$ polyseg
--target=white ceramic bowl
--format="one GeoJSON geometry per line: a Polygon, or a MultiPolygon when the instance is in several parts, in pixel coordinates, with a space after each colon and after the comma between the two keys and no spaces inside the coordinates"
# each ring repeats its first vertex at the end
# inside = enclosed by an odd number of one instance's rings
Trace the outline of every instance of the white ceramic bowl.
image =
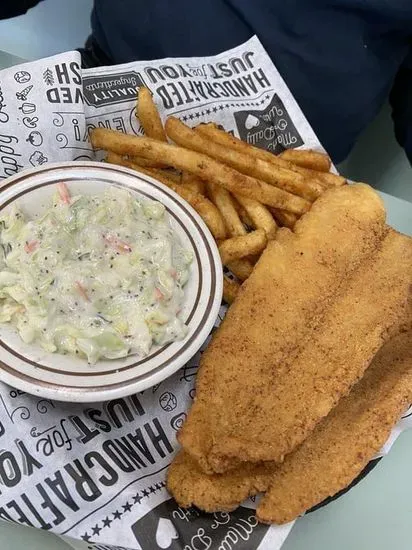
{"type": "Polygon", "coordinates": [[[189,329],[187,336],[182,340],[162,347],[154,346],[148,356],[142,359],[133,356],[116,360],[103,360],[90,367],[85,360],[67,355],[46,353],[40,346],[24,344],[17,332],[9,326],[0,324],[0,380],[26,392],[61,401],[78,402],[104,401],[141,391],[158,383],[172,374],[185,364],[197,351],[210,333],[218,313],[222,296],[222,269],[219,254],[214,240],[205,224],[195,211],[175,193],[154,179],[127,169],[105,163],[89,162],[68,162],[70,163],[49,164],[39,169],[25,171],[5,181],[0,190],[0,210],[8,209],[16,200],[28,215],[38,214],[48,204],[58,182],[64,181],[72,193],[97,194],[112,184],[128,189],[141,196],[160,201],[168,209],[172,224],[184,245],[193,251],[194,258],[189,281],[185,287],[185,301],[181,312],[189,329]]]}

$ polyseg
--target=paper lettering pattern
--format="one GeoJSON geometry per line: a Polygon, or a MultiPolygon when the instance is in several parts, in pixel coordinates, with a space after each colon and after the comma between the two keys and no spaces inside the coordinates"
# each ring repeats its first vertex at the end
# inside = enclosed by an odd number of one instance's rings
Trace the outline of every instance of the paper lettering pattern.
{"type": "MultiPolygon", "coordinates": [[[[253,512],[255,498],[233,513],[208,515],[193,509],[181,510],[165,490],[165,472],[177,449],[176,432],[182,425],[195,393],[195,379],[200,357],[200,353],[172,377],[141,393],[99,404],[65,404],[33,396],[0,383],[0,519],[54,532],[62,536],[76,550],[168,549],[191,550],[277,550],[292,526],[272,527],[257,524],[253,512]]],[[[322,150],[316,137],[276,69],[256,37],[238,47],[210,58],[168,59],[81,71],[79,53],[71,52],[0,71],[0,184],[23,169],[58,161],[101,160],[102,154],[91,151],[89,131],[99,126],[142,136],[143,131],[137,118],[135,100],[137,87],[144,85],[150,89],[163,119],[172,114],[189,125],[212,121],[252,144],[278,152],[286,148],[304,145],[308,148],[322,150]]],[[[391,439],[412,423],[411,413],[406,413],[391,439]]],[[[217,325],[226,311],[222,307],[217,325]]]]}

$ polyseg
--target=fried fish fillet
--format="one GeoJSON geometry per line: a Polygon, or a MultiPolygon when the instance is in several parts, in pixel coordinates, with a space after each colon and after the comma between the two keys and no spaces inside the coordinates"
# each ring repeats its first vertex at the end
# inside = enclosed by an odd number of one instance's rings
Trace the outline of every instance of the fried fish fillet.
{"type": "Polygon", "coordinates": [[[196,506],[206,512],[216,512],[231,511],[238,507],[240,503],[248,497],[268,489],[270,481],[270,475],[276,463],[264,463],[258,464],[244,463],[224,474],[205,474],[199,467],[196,461],[186,452],[182,450],[177,455],[170,466],[167,473],[167,488],[180,506],[185,507],[196,506]]]}
{"type": "Polygon", "coordinates": [[[376,353],[390,336],[397,332],[405,314],[409,289],[412,282],[412,239],[390,231],[373,257],[364,262],[333,301],[325,315],[321,327],[312,334],[311,342],[303,348],[290,365],[273,380],[275,388],[264,395],[260,401],[262,407],[255,416],[256,423],[262,427],[266,417],[268,428],[259,434],[255,432],[253,442],[259,451],[249,450],[250,440],[246,438],[253,433],[253,426],[249,433],[235,427],[222,439],[216,442],[210,452],[209,459],[219,466],[221,457],[239,457],[243,460],[271,460],[280,461],[309,435],[319,421],[326,415],[363,375],[376,353]],[[267,435],[273,438],[270,442],[267,435]]]}
{"type": "Polygon", "coordinates": [[[393,426],[412,399],[412,330],[396,336],[380,350],[363,378],[326,418],[320,422],[312,433],[297,450],[287,456],[282,464],[271,462],[260,464],[245,463],[227,473],[206,475],[184,450],[177,456],[168,471],[167,487],[180,506],[187,507],[194,505],[207,512],[230,511],[237,507],[244,499],[261,491],[267,491],[257,510],[258,520],[265,522],[286,523],[313,506],[348,486],[385,443],[393,426]]]}
{"type": "Polygon", "coordinates": [[[317,428],[305,442],[280,465],[272,473],[269,489],[258,507],[257,516],[260,521],[281,524],[290,521],[311,507],[348,486],[380,449],[387,439],[392,428],[412,399],[412,332],[406,332],[392,339],[377,355],[372,365],[366,372],[364,377],[317,428]]]}
{"type": "Polygon", "coordinates": [[[377,194],[364,184],[328,190],[296,225],[295,234],[283,229],[265,251],[203,356],[197,382],[197,397],[178,440],[205,472],[224,472],[240,462],[280,461],[309,435],[315,426],[362,375],[376,352],[400,321],[411,281],[411,245],[409,240],[390,231],[385,224],[385,210],[377,194]]]}

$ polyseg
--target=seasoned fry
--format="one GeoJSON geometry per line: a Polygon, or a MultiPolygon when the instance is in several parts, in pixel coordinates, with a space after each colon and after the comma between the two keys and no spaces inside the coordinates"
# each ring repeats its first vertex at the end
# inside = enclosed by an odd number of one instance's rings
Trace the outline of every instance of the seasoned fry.
{"type": "Polygon", "coordinates": [[[206,124],[201,124],[196,127],[196,132],[206,136],[213,141],[229,148],[231,148],[252,156],[275,164],[280,160],[277,165],[287,167],[288,163],[268,151],[251,145],[217,127],[214,123],[210,123],[206,124]]]}
{"type": "Polygon", "coordinates": [[[224,301],[228,304],[231,304],[235,299],[238,292],[240,288],[240,286],[238,282],[232,279],[231,279],[225,275],[223,281],[223,297],[224,301]]]}
{"type": "Polygon", "coordinates": [[[284,159],[292,162],[297,165],[317,171],[324,172],[329,172],[331,165],[331,161],[329,157],[325,154],[316,151],[310,150],[304,150],[288,149],[279,154],[279,156],[284,159]]]}
{"type": "Polygon", "coordinates": [[[316,200],[325,189],[314,181],[307,180],[302,176],[289,170],[276,166],[259,158],[253,157],[219,144],[213,141],[187,126],[175,117],[169,117],[165,125],[166,133],[173,141],[179,145],[198,152],[206,154],[215,159],[222,162],[244,174],[251,176],[289,192],[302,197],[310,201],[316,200]]]}
{"type": "Polygon", "coordinates": [[[138,92],[137,109],[137,115],[147,137],[153,138],[167,143],[167,139],[165,131],[163,127],[161,119],[149,89],[145,87],[140,87],[138,92]]]}
{"type": "Polygon", "coordinates": [[[203,154],[188,150],[184,148],[164,143],[147,138],[127,135],[109,129],[97,128],[91,131],[91,141],[94,148],[110,150],[121,155],[137,155],[146,158],[163,162],[180,170],[188,171],[205,180],[221,185],[230,191],[259,201],[265,204],[279,208],[298,214],[302,214],[309,210],[311,203],[299,197],[259,180],[240,173],[233,169],[203,154]]]}
{"type": "Polygon", "coordinates": [[[247,232],[239,217],[232,197],[226,189],[220,186],[210,182],[211,183],[207,183],[208,193],[209,197],[219,210],[225,222],[229,235],[233,237],[238,236],[245,235],[247,232]]]}
{"type": "Polygon", "coordinates": [[[156,179],[173,190],[183,198],[195,209],[205,222],[215,239],[224,239],[226,235],[226,228],[223,220],[219,212],[212,202],[202,195],[175,183],[169,176],[165,175],[164,171],[145,168],[134,164],[130,161],[125,159],[113,152],[108,152],[107,157],[108,162],[130,168],[150,176],[156,179]]]}
{"type": "Polygon", "coordinates": [[[149,168],[163,168],[166,166],[162,163],[146,159],[136,156],[135,157],[131,157],[129,160],[133,162],[134,164],[149,168]]]}
{"type": "Polygon", "coordinates": [[[251,274],[253,270],[254,266],[247,258],[242,258],[228,263],[226,266],[236,277],[240,281],[245,281],[251,274]]]}
{"type": "Polygon", "coordinates": [[[258,254],[254,255],[251,255],[246,258],[251,262],[254,267],[260,258],[262,254],[258,254]]]}
{"type": "Polygon", "coordinates": [[[147,168],[136,164],[132,161],[122,157],[122,156],[112,152],[108,150],[106,157],[106,161],[110,163],[130,168],[145,174],[158,180],[165,185],[173,189],[176,184],[173,174],[168,174],[167,170],[163,170],[152,168],[147,168]]]}
{"type": "Polygon", "coordinates": [[[293,229],[295,224],[299,218],[299,217],[292,213],[279,209],[274,208],[270,208],[270,210],[274,216],[279,225],[283,227],[288,227],[289,229],[293,229]]]}
{"type": "Polygon", "coordinates": [[[166,177],[170,180],[174,182],[175,184],[180,185],[181,179],[181,174],[176,171],[172,169],[155,169],[154,167],[153,172],[158,176],[162,176],[162,175],[166,177]]]}
{"type": "Polygon", "coordinates": [[[251,220],[254,228],[259,229],[263,229],[265,232],[268,240],[274,239],[277,229],[277,225],[271,213],[267,207],[255,200],[244,197],[240,195],[236,195],[237,200],[247,213],[251,220]]]}
{"type": "Polygon", "coordinates": [[[250,145],[218,128],[215,124],[210,123],[197,126],[196,131],[208,137],[212,140],[225,146],[266,161],[278,166],[300,174],[310,180],[314,180],[318,183],[324,183],[330,186],[339,186],[346,183],[346,179],[340,176],[330,173],[317,172],[297,165],[274,154],[266,150],[250,145]]]}
{"type": "MultiPolygon", "coordinates": [[[[339,186],[347,184],[347,180],[342,176],[329,172],[316,172],[316,177],[320,182],[328,187],[339,186]]],[[[300,168],[303,170],[308,170],[308,172],[313,172],[308,169],[300,168]]]]}
{"type": "Polygon", "coordinates": [[[267,243],[267,239],[265,231],[262,229],[258,229],[243,236],[233,237],[222,242],[219,247],[219,250],[223,264],[227,266],[228,263],[243,257],[260,253],[263,251],[267,243]]]}
{"type": "Polygon", "coordinates": [[[254,227],[253,226],[253,223],[251,219],[246,211],[243,207],[237,200],[234,196],[233,199],[234,205],[243,224],[250,228],[254,227]]]}
{"type": "Polygon", "coordinates": [[[216,240],[222,239],[226,234],[226,228],[223,220],[219,212],[212,202],[202,195],[189,189],[181,188],[181,186],[173,189],[189,203],[199,214],[205,222],[216,240]]]}
{"type": "Polygon", "coordinates": [[[182,186],[186,187],[201,194],[205,194],[206,190],[206,185],[204,181],[198,177],[188,172],[182,172],[181,177],[181,182],[182,186]]]}

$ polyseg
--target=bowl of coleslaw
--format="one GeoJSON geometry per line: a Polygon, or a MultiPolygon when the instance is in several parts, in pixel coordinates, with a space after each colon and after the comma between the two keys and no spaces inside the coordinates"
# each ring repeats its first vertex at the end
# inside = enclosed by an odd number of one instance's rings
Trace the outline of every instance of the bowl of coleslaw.
{"type": "Polygon", "coordinates": [[[174,192],[152,178],[114,165],[92,162],[71,162],[44,166],[23,172],[5,181],[0,190],[0,379],[23,391],[62,401],[79,402],[102,401],[132,394],[157,384],[183,366],[199,349],[211,331],[219,311],[222,295],[222,267],[215,241],[197,213],[174,192]]]}

